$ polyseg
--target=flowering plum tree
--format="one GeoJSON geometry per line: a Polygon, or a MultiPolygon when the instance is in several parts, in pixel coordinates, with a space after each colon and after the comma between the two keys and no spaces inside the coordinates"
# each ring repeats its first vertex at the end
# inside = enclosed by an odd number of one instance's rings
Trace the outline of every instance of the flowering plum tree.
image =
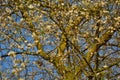
{"type": "Polygon", "coordinates": [[[87,80],[91,80],[116,79],[120,79],[119,74],[120,76],[120,17],[120,0],[0,0],[0,58],[0,76],[1,80],[3,79],[8,80],[87,80]]]}

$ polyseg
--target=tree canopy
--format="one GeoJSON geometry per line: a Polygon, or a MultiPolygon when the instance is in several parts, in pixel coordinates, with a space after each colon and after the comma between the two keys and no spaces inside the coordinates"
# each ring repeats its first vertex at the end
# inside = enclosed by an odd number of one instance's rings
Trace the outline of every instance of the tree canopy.
{"type": "Polygon", "coordinates": [[[119,74],[120,76],[120,0],[0,0],[0,79],[11,80],[88,80],[116,80],[120,79],[119,74]]]}

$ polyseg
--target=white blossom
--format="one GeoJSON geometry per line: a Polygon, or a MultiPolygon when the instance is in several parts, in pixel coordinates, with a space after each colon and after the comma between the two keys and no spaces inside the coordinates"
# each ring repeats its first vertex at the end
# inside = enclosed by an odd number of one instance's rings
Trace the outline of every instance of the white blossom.
{"type": "Polygon", "coordinates": [[[17,52],[11,51],[7,54],[10,56],[16,57],[15,56],[17,55],[15,53],[17,52]]]}
{"type": "Polygon", "coordinates": [[[118,18],[114,18],[114,19],[119,21],[120,19],[120,17],[116,17],[118,18]]]}
{"type": "Polygon", "coordinates": [[[47,25],[47,29],[51,29],[51,25],[47,25]]]}
{"type": "Polygon", "coordinates": [[[85,12],[81,11],[81,14],[84,15],[85,15],[85,12]]]}
{"type": "Polygon", "coordinates": [[[35,40],[34,44],[35,43],[36,45],[39,41],[40,40],[35,40]]]}
{"type": "Polygon", "coordinates": [[[32,36],[32,37],[36,37],[36,35],[33,31],[32,36]]]}
{"type": "Polygon", "coordinates": [[[64,5],[64,3],[61,3],[61,5],[64,5]]]}
{"type": "Polygon", "coordinates": [[[23,47],[20,45],[18,45],[18,48],[22,49],[23,47]]]}
{"type": "Polygon", "coordinates": [[[105,65],[104,64],[103,68],[107,68],[109,66],[105,65]]]}
{"type": "Polygon", "coordinates": [[[99,30],[99,31],[103,31],[104,29],[104,27],[100,27],[99,30]]]}
{"type": "Polygon", "coordinates": [[[37,53],[39,53],[43,50],[38,50],[37,53]]]}
{"type": "Polygon", "coordinates": [[[27,65],[24,63],[22,63],[21,66],[24,67],[27,65]]]}
{"type": "Polygon", "coordinates": [[[25,19],[21,18],[20,21],[21,22],[25,19]]]}
{"type": "Polygon", "coordinates": [[[0,57],[0,62],[2,59],[2,57],[0,57]]]}
{"type": "Polygon", "coordinates": [[[25,80],[23,78],[19,78],[18,80],[25,80]]]}
{"type": "Polygon", "coordinates": [[[13,68],[12,73],[15,74],[16,72],[15,68],[14,70],[13,68]]]}
{"type": "Polygon", "coordinates": [[[34,46],[30,43],[29,42],[27,46],[29,47],[31,47],[34,46]]]}
{"type": "Polygon", "coordinates": [[[96,74],[97,76],[101,74],[99,73],[96,74]]]}
{"type": "Polygon", "coordinates": [[[30,5],[27,7],[31,9],[35,7],[31,4],[32,5],[30,5]]]}
{"type": "Polygon", "coordinates": [[[109,13],[109,11],[105,10],[103,10],[103,13],[109,13]]]}
{"type": "Polygon", "coordinates": [[[6,12],[11,13],[12,12],[10,8],[6,8],[6,12]]]}
{"type": "Polygon", "coordinates": [[[26,43],[29,41],[25,40],[25,44],[26,43]]]}

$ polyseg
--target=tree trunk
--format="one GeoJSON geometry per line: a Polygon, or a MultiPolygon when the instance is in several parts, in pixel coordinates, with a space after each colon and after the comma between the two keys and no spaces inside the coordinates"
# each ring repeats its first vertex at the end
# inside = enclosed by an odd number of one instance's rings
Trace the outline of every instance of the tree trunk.
{"type": "Polygon", "coordinates": [[[66,72],[63,76],[63,80],[77,80],[77,78],[75,74],[75,73],[70,72],[66,72]]]}

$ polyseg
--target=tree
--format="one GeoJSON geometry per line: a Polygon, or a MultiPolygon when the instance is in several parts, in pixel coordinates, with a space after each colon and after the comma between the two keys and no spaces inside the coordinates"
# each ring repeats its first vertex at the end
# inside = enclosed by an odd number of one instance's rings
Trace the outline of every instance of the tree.
{"type": "Polygon", "coordinates": [[[38,80],[42,79],[47,80],[82,80],[86,79],[90,80],[95,79],[93,80],[112,79],[119,79],[120,71],[120,45],[119,41],[120,35],[120,0],[103,0],[99,1],[93,0],[1,0],[0,5],[0,45],[0,75],[1,79],[14,80],[38,80]]]}

